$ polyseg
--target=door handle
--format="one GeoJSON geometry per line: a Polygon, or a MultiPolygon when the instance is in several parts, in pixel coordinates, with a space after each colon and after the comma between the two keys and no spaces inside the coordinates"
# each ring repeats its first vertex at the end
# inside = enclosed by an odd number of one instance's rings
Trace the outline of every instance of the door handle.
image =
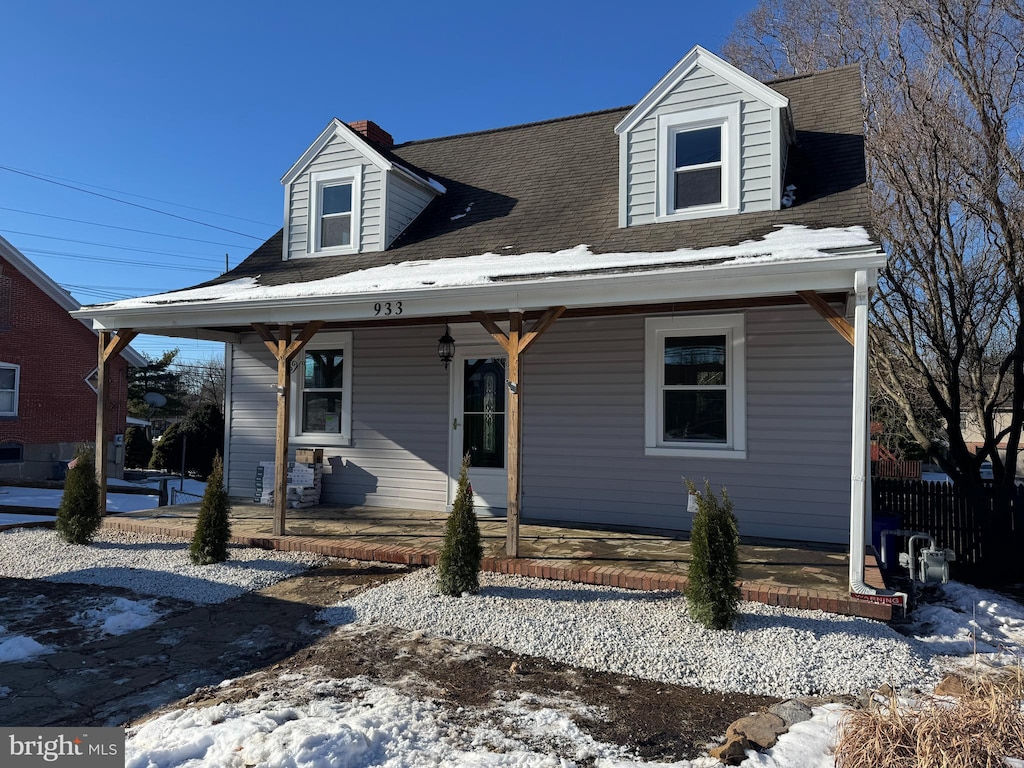
{"type": "Polygon", "coordinates": [[[457,430],[459,425],[458,423],[458,419],[457,418],[453,418],[452,424],[452,428],[453,430],[457,430]]]}

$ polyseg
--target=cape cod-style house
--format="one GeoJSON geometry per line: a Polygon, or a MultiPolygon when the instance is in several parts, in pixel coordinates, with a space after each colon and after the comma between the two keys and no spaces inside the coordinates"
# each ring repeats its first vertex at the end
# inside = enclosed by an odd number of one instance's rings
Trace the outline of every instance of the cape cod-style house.
{"type": "MultiPolygon", "coordinates": [[[[332,121],[283,176],[284,227],[228,274],[192,289],[89,307],[82,311],[108,339],[107,357],[140,332],[227,341],[227,480],[230,495],[252,497],[256,464],[277,457],[277,488],[285,488],[284,461],[297,447],[324,449],[326,502],[443,511],[452,499],[461,456],[469,452],[478,510],[508,517],[508,554],[517,555],[518,519],[685,532],[691,523],[683,477],[729,487],[743,536],[850,544],[852,592],[871,596],[863,581],[867,486],[867,300],[885,256],[869,228],[860,73],[855,66],[763,84],[696,46],[634,106],[468,134],[396,144],[376,123],[332,121]]],[[[285,529],[284,493],[278,493],[276,533],[285,529]]]]}

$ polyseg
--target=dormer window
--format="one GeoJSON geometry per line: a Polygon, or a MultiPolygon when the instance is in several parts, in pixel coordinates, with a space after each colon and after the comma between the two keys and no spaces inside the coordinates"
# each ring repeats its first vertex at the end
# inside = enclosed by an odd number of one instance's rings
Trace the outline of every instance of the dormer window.
{"type": "Polygon", "coordinates": [[[709,128],[681,129],[674,133],[673,149],[674,185],[674,199],[673,210],[683,210],[697,206],[720,205],[722,201],[722,126],[714,126],[709,128]]]}
{"type": "Polygon", "coordinates": [[[351,234],[352,222],[352,186],[351,182],[336,184],[327,184],[322,187],[321,194],[320,248],[327,248],[341,246],[350,246],[352,242],[351,234]]]}
{"type": "Polygon", "coordinates": [[[361,165],[333,171],[310,172],[309,188],[311,193],[310,218],[308,236],[308,254],[326,255],[359,252],[359,215],[360,185],[362,173],[361,165]]]}
{"type": "Polygon", "coordinates": [[[658,118],[658,220],[668,221],[734,213],[739,210],[739,103],[663,115],[658,118]]]}

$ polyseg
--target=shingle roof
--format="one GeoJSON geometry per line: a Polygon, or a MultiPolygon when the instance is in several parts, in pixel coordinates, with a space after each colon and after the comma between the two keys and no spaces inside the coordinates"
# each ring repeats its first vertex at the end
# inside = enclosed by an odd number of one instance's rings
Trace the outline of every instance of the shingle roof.
{"type": "Polygon", "coordinates": [[[870,229],[863,142],[863,116],[860,70],[855,66],[772,82],[771,87],[790,99],[797,144],[791,148],[785,184],[796,184],[797,202],[791,209],[622,228],[618,226],[619,141],[613,129],[630,107],[481,132],[405,143],[392,148],[388,154],[416,172],[440,181],[448,190],[434,200],[388,250],[350,256],[282,261],[282,232],[278,232],[233,270],[211,282],[216,283],[245,276],[258,277],[261,285],[278,285],[330,277],[369,267],[409,261],[491,253],[509,254],[559,250],[586,243],[593,252],[654,252],[732,244],[762,236],[781,224],[801,224],[813,227],[860,225],[870,229]]]}

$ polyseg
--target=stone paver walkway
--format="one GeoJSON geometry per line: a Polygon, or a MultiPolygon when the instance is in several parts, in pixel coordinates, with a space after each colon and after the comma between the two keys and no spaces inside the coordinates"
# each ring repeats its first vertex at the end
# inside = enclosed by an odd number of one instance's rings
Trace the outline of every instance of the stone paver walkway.
{"type": "Polygon", "coordinates": [[[114,588],[18,579],[0,579],[0,588],[10,604],[47,603],[46,625],[53,635],[36,635],[39,641],[53,645],[56,651],[22,662],[0,664],[0,688],[10,689],[0,699],[0,722],[5,726],[98,726],[122,724],[203,687],[268,667],[317,640],[326,628],[313,626],[313,613],[368,585],[401,575],[404,571],[338,561],[222,604],[196,606],[182,601],[162,599],[161,609],[171,612],[152,625],[123,635],[76,643],[74,624],[67,621],[77,605],[97,594],[132,596],[131,592],[114,588]]]}

